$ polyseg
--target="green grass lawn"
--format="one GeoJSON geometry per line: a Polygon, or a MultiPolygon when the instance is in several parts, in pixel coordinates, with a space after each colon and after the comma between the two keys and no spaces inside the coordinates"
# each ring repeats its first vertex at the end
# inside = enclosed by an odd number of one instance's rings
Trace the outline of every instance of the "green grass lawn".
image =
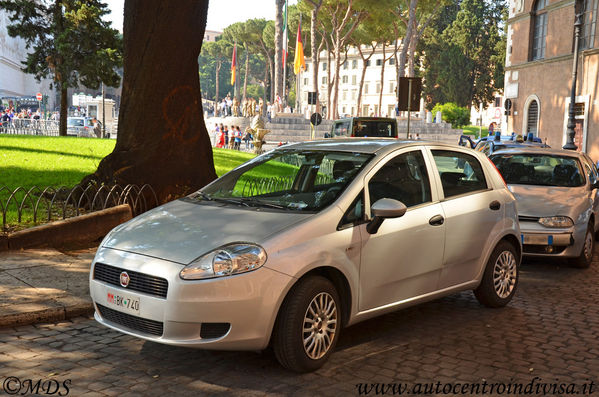
{"type": "MultiPolygon", "coordinates": [[[[463,128],[463,133],[466,135],[470,135],[478,138],[482,138],[479,135],[479,126],[470,125],[463,128]]],[[[484,137],[488,136],[488,128],[486,127],[482,127],[482,137],[484,137]]]]}
{"type": "MultiPolygon", "coordinates": [[[[100,161],[114,149],[115,140],[105,140],[90,138],[25,136],[0,134],[0,232],[2,228],[2,217],[3,207],[14,189],[21,187],[27,190],[35,186],[43,188],[50,186],[57,187],[63,186],[72,187],[79,183],[83,177],[95,171],[100,161]]],[[[213,149],[214,162],[217,175],[221,176],[238,165],[254,157],[254,154],[225,149],[213,149]]],[[[15,224],[17,211],[14,201],[7,207],[7,215],[10,224],[15,224]]],[[[33,218],[24,210],[24,224],[30,224],[33,218]]],[[[18,202],[22,201],[23,191],[17,195],[18,202]]]]}

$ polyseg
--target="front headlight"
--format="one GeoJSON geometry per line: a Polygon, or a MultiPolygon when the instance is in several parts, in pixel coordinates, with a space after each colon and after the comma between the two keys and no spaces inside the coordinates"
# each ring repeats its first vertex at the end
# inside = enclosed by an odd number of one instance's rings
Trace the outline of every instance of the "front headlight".
{"type": "Polygon", "coordinates": [[[564,216],[555,216],[553,217],[546,217],[540,218],[538,222],[542,225],[546,227],[557,228],[565,228],[573,226],[575,224],[571,218],[564,216]]]}
{"type": "Polygon", "coordinates": [[[221,247],[198,258],[181,270],[180,277],[186,280],[193,280],[226,276],[251,271],[260,267],[265,263],[267,256],[263,248],[255,244],[243,243],[235,243],[221,247]]]}

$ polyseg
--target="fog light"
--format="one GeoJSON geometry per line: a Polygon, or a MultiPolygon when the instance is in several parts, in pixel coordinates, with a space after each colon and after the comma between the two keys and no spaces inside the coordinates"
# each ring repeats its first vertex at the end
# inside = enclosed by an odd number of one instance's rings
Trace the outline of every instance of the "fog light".
{"type": "Polygon", "coordinates": [[[554,250],[553,246],[547,246],[545,249],[547,253],[552,253],[554,250]]]}

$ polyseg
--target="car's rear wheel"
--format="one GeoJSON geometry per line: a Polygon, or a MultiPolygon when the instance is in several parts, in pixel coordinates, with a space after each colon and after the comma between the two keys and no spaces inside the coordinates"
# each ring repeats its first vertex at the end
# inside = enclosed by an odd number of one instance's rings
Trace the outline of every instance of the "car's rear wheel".
{"type": "Polygon", "coordinates": [[[489,307],[503,307],[510,301],[515,293],[518,282],[519,274],[519,257],[516,248],[509,242],[504,240],[498,243],[491,255],[485,269],[481,283],[474,291],[475,296],[480,303],[489,307]]]}
{"type": "Polygon", "coordinates": [[[339,337],[341,325],[341,310],[339,296],[333,284],[326,278],[319,276],[310,276],[298,282],[285,299],[279,313],[275,326],[273,338],[273,349],[278,360],[284,367],[297,372],[308,372],[318,369],[325,363],[335,346],[339,337]]]}
{"type": "Polygon", "coordinates": [[[594,237],[594,226],[592,222],[588,226],[585,235],[584,243],[579,257],[575,258],[573,261],[574,266],[581,268],[588,268],[592,262],[595,238],[594,237]]]}

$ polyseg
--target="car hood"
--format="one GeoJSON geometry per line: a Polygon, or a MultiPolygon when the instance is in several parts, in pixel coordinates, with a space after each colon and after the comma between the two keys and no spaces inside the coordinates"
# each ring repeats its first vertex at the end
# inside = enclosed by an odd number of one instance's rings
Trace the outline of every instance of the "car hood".
{"type": "Polygon", "coordinates": [[[265,210],[261,208],[244,208],[223,204],[200,204],[182,200],[177,200],[147,212],[115,228],[104,240],[101,246],[164,259],[183,264],[187,264],[202,255],[214,249],[231,242],[244,242],[261,243],[270,236],[285,229],[294,224],[308,218],[311,214],[265,210]]]}
{"type": "Polygon", "coordinates": [[[518,215],[522,216],[543,217],[560,215],[565,216],[569,216],[575,221],[580,213],[585,210],[590,206],[589,192],[587,191],[586,186],[576,187],[536,186],[530,185],[509,185],[509,190],[513,193],[517,200],[518,215]]]}

